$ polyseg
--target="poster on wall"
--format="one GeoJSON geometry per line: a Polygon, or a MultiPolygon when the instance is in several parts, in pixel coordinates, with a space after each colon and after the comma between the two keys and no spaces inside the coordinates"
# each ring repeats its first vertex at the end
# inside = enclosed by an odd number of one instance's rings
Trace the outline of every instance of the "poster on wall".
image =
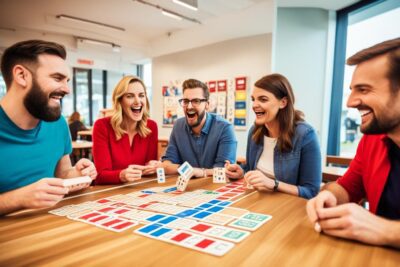
{"type": "Polygon", "coordinates": [[[168,127],[172,127],[174,123],[179,117],[183,116],[183,112],[180,106],[178,100],[182,97],[182,93],[181,88],[174,84],[174,85],[167,86],[163,86],[162,89],[163,100],[164,104],[163,109],[163,126],[168,127]]]}
{"type": "Polygon", "coordinates": [[[210,81],[207,83],[209,90],[210,95],[209,98],[209,107],[208,112],[213,113],[217,113],[218,99],[216,88],[216,81],[210,81]]]}
{"type": "Polygon", "coordinates": [[[217,114],[225,118],[226,118],[226,105],[227,87],[227,80],[221,80],[217,82],[217,105],[217,114]]]}
{"type": "Polygon", "coordinates": [[[247,84],[247,78],[245,77],[239,77],[235,78],[235,114],[234,123],[235,129],[246,129],[246,102],[247,98],[246,94],[247,84]]]}

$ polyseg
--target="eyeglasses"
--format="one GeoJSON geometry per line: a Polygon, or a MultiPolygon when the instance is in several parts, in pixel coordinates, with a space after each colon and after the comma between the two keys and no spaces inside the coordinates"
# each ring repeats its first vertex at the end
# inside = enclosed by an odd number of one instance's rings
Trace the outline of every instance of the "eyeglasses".
{"type": "Polygon", "coordinates": [[[185,107],[189,105],[189,103],[190,103],[195,107],[199,106],[202,102],[206,102],[207,100],[208,99],[203,99],[195,98],[190,100],[185,98],[184,99],[180,99],[178,100],[181,106],[185,107]]]}

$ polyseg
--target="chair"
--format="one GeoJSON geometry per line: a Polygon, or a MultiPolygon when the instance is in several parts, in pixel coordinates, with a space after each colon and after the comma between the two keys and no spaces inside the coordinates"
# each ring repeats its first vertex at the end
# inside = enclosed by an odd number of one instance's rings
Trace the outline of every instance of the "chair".
{"type": "Polygon", "coordinates": [[[339,177],[343,176],[346,171],[352,159],[351,157],[343,157],[339,156],[327,155],[326,158],[326,165],[327,166],[323,167],[322,174],[322,178],[323,182],[327,182],[336,181],[339,177]]]}

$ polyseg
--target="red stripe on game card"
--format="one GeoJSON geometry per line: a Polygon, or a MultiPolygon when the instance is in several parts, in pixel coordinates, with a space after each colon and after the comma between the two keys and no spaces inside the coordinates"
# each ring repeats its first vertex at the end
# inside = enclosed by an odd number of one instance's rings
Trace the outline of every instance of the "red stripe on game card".
{"type": "Polygon", "coordinates": [[[124,222],[126,223],[122,223],[115,226],[110,227],[117,230],[123,229],[130,226],[134,224],[133,222],[124,222]]]}
{"type": "Polygon", "coordinates": [[[225,192],[229,190],[231,190],[226,188],[222,188],[214,191],[219,192],[225,192]]]}
{"type": "Polygon", "coordinates": [[[108,227],[112,225],[123,221],[119,219],[115,219],[113,220],[112,220],[102,224],[102,226],[108,227]]]}
{"type": "Polygon", "coordinates": [[[211,228],[211,226],[203,224],[200,224],[193,226],[191,229],[195,230],[199,232],[203,232],[210,228],[211,228]]]}
{"type": "Polygon", "coordinates": [[[104,213],[112,210],[117,209],[113,207],[108,207],[98,210],[100,212],[104,212],[104,213]]]}
{"type": "Polygon", "coordinates": [[[219,197],[215,199],[219,200],[228,200],[231,198],[225,197],[219,197]]]}
{"type": "Polygon", "coordinates": [[[114,212],[116,214],[122,214],[126,212],[130,211],[130,209],[121,209],[114,212]]]}
{"type": "Polygon", "coordinates": [[[179,242],[191,236],[190,234],[185,233],[181,233],[177,235],[170,240],[173,240],[179,242]]]}
{"type": "Polygon", "coordinates": [[[238,193],[242,193],[246,190],[240,189],[235,189],[229,192],[238,193]]]}
{"type": "Polygon", "coordinates": [[[112,202],[110,200],[106,199],[102,199],[95,201],[98,203],[105,203],[112,202]]]}
{"type": "Polygon", "coordinates": [[[196,246],[200,248],[204,248],[203,249],[207,247],[211,244],[215,242],[215,241],[209,239],[205,239],[201,241],[194,246],[196,246]]]}
{"type": "Polygon", "coordinates": [[[90,222],[96,222],[103,219],[108,218],[111,216],[104,215],[103,216],[99,216],[88,220],[90,222]]]}
{"type": "Polygon", "coordinates": [[[86,220],[92,217],[96,216],[101,215],[101,214],[97,212],[92,212],[94,213],[91,213],[84,215],[78,218],[81,219],[86,220]]]}

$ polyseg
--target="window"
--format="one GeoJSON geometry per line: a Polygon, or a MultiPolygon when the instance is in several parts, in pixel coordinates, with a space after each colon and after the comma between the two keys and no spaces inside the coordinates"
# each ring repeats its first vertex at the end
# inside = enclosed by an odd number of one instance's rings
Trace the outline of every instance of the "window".
{"type": "Polygon", "coordinates": [[[394,0],[387,0],[385,1],[363,1],[338,12],[337,19],[337,27],[334,70],[330,119],[330,128],[327,154],[334,155],[351,156],[355,154],[358,143],[362,135],[359,130],[360,120],[360,116],[358,111],[354,109],[350,109],[346,107],[347,100],[350,93],[349,87],[355,66],[345,66],[345,60],[352,55],[361,50],[383,41],[395,38],[400,36],[400,5],[400,1],[394,0]]]}
{"type": "Polygon", "coordinates": [[[6,85],[2,75],[0,73],[0,100],[6,93],[6,85]]]}

